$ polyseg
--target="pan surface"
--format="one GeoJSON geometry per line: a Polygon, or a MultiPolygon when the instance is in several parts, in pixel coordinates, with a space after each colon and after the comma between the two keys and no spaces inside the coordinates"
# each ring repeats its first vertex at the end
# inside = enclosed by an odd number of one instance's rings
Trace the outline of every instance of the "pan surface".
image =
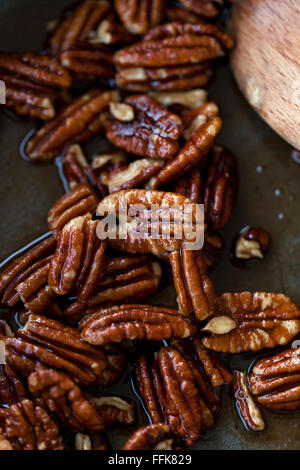
{"type": "MultiPolygon", "coordinates": [[[[213,275],[217,293],[242,290],[283,292],[300,306],[300,264],[299,187],[300,167],[291,157],[291,148],[268,128],[248,105],[238,90],[228,66],[217,69],[216,77],[209,88],[209,93],[220,105],[224,126],[218,142],[231,150],[239,160],[240,174],[240,188],[238,202],[231,221],[223,232],[226,243],[226,251],[221,264],[213,275]],[[240,229],[247,225],[263,227],[271,234],[272,240],[271,250],[263,261],[252,261],[242,270],[232,265],[229,258],[231,241],[240,229]]],[[[34,122],[14,119],[1,112],[0,117],[0,198],[0,222],[1,232],[0,255],[1,260],[47,231],[46,217],[50,206],[64,193],[55,165],[34,165],[20,158],[19,146],[26,133],[33,128],[34,122]]],[[[275,414],[263,411],[268,426],[264,432],[255,434],[245,430],[234,408],[229,388],[223,390],[223,404],[216,427],[202,438],[194,449],[298,449],[300,440],[300,414],[275,414]]],[[[7,51],[37,51],[41,49],[46,35],[46,26],[49,21],[57,18],[63,8],[73,2],[66,0],[0,0],[0,49],[7,51]]],[[[175,307],[175,295],[172,287],[167,287],[153,300],[156,304],[175,307]]],[[[115,432],[109,436],[114,448],[120,448],[133,430],[129,429],[115,432]]],[[[253,360],[265,354],[239,356],[230,361],[231,366],[248,368],[253,360]]],[[[132,396],[128,372],[122,382],[113,388],[114,393],[132,396]]],[[[146,422],[146,418],[140,410],[140,423],[146,422]]]]}

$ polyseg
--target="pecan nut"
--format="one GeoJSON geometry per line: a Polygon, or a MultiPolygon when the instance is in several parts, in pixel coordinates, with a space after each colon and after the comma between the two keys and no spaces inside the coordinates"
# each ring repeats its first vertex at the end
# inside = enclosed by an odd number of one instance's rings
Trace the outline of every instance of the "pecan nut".
{"type": "Polygon", "coordinates": [[[56,113],[54,104],[61,96],[60,90],[71,87],[71,77],[68,72],[54,59],[50,57],[33,53],[18,54],[4,53],[0,54],[0,79],[4,81],[6,85],[6,106],[10,107],[16,113],[22,115],[28,115],[32,117],[47,120],[54,118],[56,113]]]}
{"type": "Polygon", "coordinates": [[[180,0],[180,3],[187,9],[197,14],[208,18],[212,18],[218,15],[220,11],[217,5],[223,5],[223,0],[180,0]]]}
{"type": "Polygon", "coordinates": [[[124,26],[132,33],[141,35],[146,33],[151,28],[158,25],[162,20],[165,14],[166,0],[115,0],[115,8],[124,26]]]}
{"type": "Polygon", "coordinates": [[[104,274],[105,256],[106,242],[99,239],[96,232],[98,223],[97,221],[92,221],[90,213],[71,220],[63,229],[58,240],[56,251],[51,261],[49,270],[48,281],[49,285],[57,295],[64,295],[75,291],[78,299],[84,302],[95,292],[98,282],[104,274]]]}
{"type": "Polygon", "coordinates": [[[13,403],[21,401],[27,398],[27,391],[22,379],[17,372],[13,368],[6,364],[6,365],[2,364],[0,367],[0,402],[1,406],[9,406],[13,403]]]}
{"type": "Polygon", "coordinates": [[[207,264],[208,272],[214,271],[220,262],[222,258],[224,252],[225,244],[222,236],[220,233],[209,230],[206,230],[205,237],[203,249],[203,253],[207,264]]]}
{"type": "Polygon", "coordinates": [[[158,423],[143,427],[137,430],[126,443],[122,449],[123,450],[137,451],[140,450],[173,450],[173,439],[169,425],[165,423],[158,423]]]}
{"type": "Polygon", "coordinates": [[[217,300],[215,293],[213,284],[207,274],[207,263],[201,250],[188,250],[184,244],[183,244],[180,250],[170,253],[169,257],[172,269],[173,279],[175,285],[180,311],[187,316],[194,312],[197,320],[202,321],[209,317],[215,312],[217,300]]]}
{"type": "Polygon", "coordinates": [[[300,409],[300,376],[299,372],[300,368],[300,347],[285,350],[275,355],[261,359],[254,364],[249,379],[250,389],[255,398],[260,404],[266,408],[274,410],[290,410],[292,411],[300,409]]]}
{"type": "Polygon", "coordinates": [[[111,52],[103,47],[87,43],[79,44],[71,49],[64,52],[60,55],[60,61],[63,66],[74,74],[77,78],[92,80],[99,78],[110,78],[114,76],[115,70],[113,63],[113,57],[111,52]]]}
{"type": "Polygon", "coordinates": [[[171,338],[185,338],[195,334],[195,327],[189,319],[182,316],[178,311],[160,307],[154,307],[146,305],[135,305],[133,304],[99,310],[93,314],[86,317],[80,323],[81,337],[84,341],[94,345],[103,345],[111,343],[117,343],[127,339],[131,340],[142,339],[154,341],[158,341],[171,338]]]}
{"type": "Polygon", "coordinates": [[[28,376],[28,386],[30,391],[34,396],[37,403],[50,411],[58,417],[65,427],[74,431],[79,431],[87,429],[94,431],[100,431],[104,429],[105,425],[104,421],[94,407],[88,402],[80,388],[65,374],[52,369],[40,368],[28,376]]]}
{"type": "Polygon", "coordinates": [[[3,426],[3,430],[6,438],[10,443],[14,450],[63,450],[62,438],[59,432],[58,426],[45,409],[29,400],[25,400],[11,405],[7,412],[3,426]]]}
{"type": "Polygon", "coordinates": [[[203,22],[203,17],[193,12],[192,11],[182,7],[180,5],[176,6],[171,5],[167,10],[166,14],[167,16],[168,21],[173,22],[179,22],[195,24],[203,22]]]}
{"type": "Polygon", "coordinates": [[[239,234],[236,238],[234,242],[234,255],[237,259],[242,260],[247,260],[257,258],[262,259],[269,249],[270,243],[270,237],[268,233],[264,230],[260,228],[246,227],[245,229],[241,230],[239,234]]]}
{"type": "Polygon", "coordinates": [[[260,411],[251,395],[248,384],[247,379],[246,373],[238,370],[234,370],[233,373],[234,378],[233,385],[233,389],[235,400],[236,406],[240,416],[246,428],[252,431],[261,431],[265,429],[265,424],[260,411]]]}
{"type": "Polygon", "coordinates": [[[13,336],[13,333],[11,328],[7,322],[5,320],[1,319],[0,320],[0,340],[1,340],[8,336],[13,336]]]}
{"type": "Polygon", "coordinates": [[[53,159],[58,156],[65,146],[72,143],[86,142],[92,138],[100,132],[107,117],[107,112],[109,103],[119,99],[119,95],[117,91],[102,91],[97,89],[93,89],[80,97],[75,99],[72,103],[68,105],[57,114],[56,118],[50,121],[34,134],[28,142],[25,151],[30,159],[36,161],[48,161],[53,159]]]}
{"type": "Polygon", "coordinates": [[[79,332],[74,328],[65,326],[58,322],[41,316],[31,315],[24,328],[17,331],[13,337],[6,339],[6,358],[7,364],[26,376],[35,371],[38,365],[42,365],[62,371],[72,378],[76,382],[81,386],[100,385],[105,384],[115,379],[114,375],[120,377],[123,371],[124,359],[123,355],[115,350],[115,355],[110,362],[109,353],[102,349],[91,346],[81,341],[79,332]],[[113,370],[114,366],[119,367],[113,370]]]}
{"type": "Polygon", "coordinates": [[[135,415],[135,403],[131,400],[119,397],[113,396],[103,396],[99,397],[93,397],[88,400],[94,407],[104,420],[106,427],[110,427],[118,424],[121,425],[130,425],[134,424],[136,420],[135,415]]]}
{"type": "Polygon", "coordinates": [[[2,430],[0,426],[0,451],[6,451],[13,450],[13,448],[11,444],[6,438],[4,435],[2,430]]]}
{"type": "Polygon", "coordinates": [[[129,33],[127,29],[121,24],[115,21],[108,19],[102,21],[96,29],[90,33],[88,42],[91,44],[103,44],[112,46],[119,45],[129,44],[135,41],[136,39],[135,35],[129,33]]]}
{"type": "Polygon", "coordinates": [[[289,343],[300,331],[300,311],[292,302],[289,298],[282,294],[266,293],[259,292],[255,293],[245,292],[240,293],[227,293],[218,298],[218,304],[216,309],[216,313],[202,330],[211,334],[202,339],[202,343],[204,347],[218,352],[229,353],[233,354],[245,351],[258,351],[265,348],[272,348],[289,343]]]}
{"type": "Polygon", "coordinates": [[[84,431],[84,433],[77,433],[75,437],[75,441],[74,446],[76,451],[102,450],[111,450],[105,434],[100,432],[84,431]]]}
{"type": "Polygon", "coordinates": [[[73,219],[81,216],[85,216],[88,212],[92,214],[96,211],[97,205],[97,201],[95,195],[89,186],[83,183],[79,183],[67,194],[61,197],[53,206],[48,215],[48,221],[49,227],[52,232],[55,239],[57,240],[63,228],[73,219]]]}
{"type": "Polygon", "coordinates": [[[143,157],[147,156],[151,158],[168,159],[172,158],[177,152],[179,148],[178,140],[181,135],[182,129],[182,123],[180,118],[167,110],[157,102],[147,95],[133,95],[125,99],[124,103],[116,103],[115,106],[111,107],[112,119],[106,123],[106,136],[113,144],[125,150],[130,153],[143,157]]]}

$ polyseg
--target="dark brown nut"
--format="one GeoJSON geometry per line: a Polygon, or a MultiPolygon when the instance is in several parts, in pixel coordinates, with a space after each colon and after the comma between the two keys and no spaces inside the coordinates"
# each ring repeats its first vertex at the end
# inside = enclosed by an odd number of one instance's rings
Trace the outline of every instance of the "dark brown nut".
{"type": "Polygon", "coordinates": [[[219,230],[227,224],[231,217],[236,198],[238,187],[238,173],[237,162],[234,156],[226,150],[221,147],[214,147],[213,154],[208,169],[205,190],[204,202],[205,206],[205,217],[206,221],[213,230],[219,230]]]}
{"type": "Polygon", "coordinates": [[[8,441],[4,435],[2,430],[0,426],[0,451],[6,451],[13,450],[13,448],[9,441],[8,441]]]}
{"type": "Polygon", "coordinates": [[[91,32],[89,36],[89,43],[93,44],[118,45],[122,45],[131,43],[136,40],[136,36],[128,32],[125,27],[121,24],[117,22],[112,20],[106,19],[101,22],[96,30],[91,32]]]}
{"type": "Polygon", "coordinates": [[[182,174],[188,172],[196,166],[205,162],[208,154],[214,145],[215,139],[221,130],[222,124],[221,117],[217,116],[210,119],[194,131],[190,138],[174,159],[166,163],[159,173],[150,180],[147,187],[154,189],[178,179],[182,174]]]}
{"type": "Polygon", "coordinates": [[[218,7],[217,8],[217,4],[222,5],[223,5],[223,0],[180,0],[180,3],[186,8],[197,14],[208,18],[212,18],[218,15],[220,11],[218,7]]]}
{"type": "Polygon", "coordinates": [[[157,353],[157,357],[152,365],[147,364],[146,356],[142,356],[137,366],[136,373],[137,386],[145,407],[155,425],[158,422],[166,421],[169,425],[173,434],[188,446],[192,446],[199,438],[201,434],[203,420],[202,413],[202,407],[203,401],[200,395],[196,378],[192,369],[189,364],[177,350],[169,347],[164,347],[157,353]],[[145,387],[146,382],[149,387],[145,387]]]}
{"type": "Polygon", "coordinates": [[[274,410],[290,410],[292,411],[300,409],[300,347],[287,349],[277,354],[262,359],[256,362],[253,367],[249,379],[250,389],[255,398],[260,404],[266,408],[274,410]]]}
{"type": "Polygon", "coordinates": [[[65,225],[66,225],[73,219],[77,217],[83,216],[89,213],[93,214],[96,210],[97,206],[97,200],[91,188],[85,184],[79,182],[71,191],[60,198],[53,206],[48,215],[48,219],[49,227],[52,232],[55,239],[57,239],[65,225]]]}
{"type": "Polygon", "coordinates": [[[238,370],[234,370],[233,373],[234,380],[233,383],[233,389],[236,407],[243,423],[246,428],[252,431],[261,431],[265,429],[265,424],[262,416],[260,411],[255,402],[250,392],[246,373],[238,370]]]}
{"type": "Polygon", "coordinates": [[[63,229],[59,237],[56,250],[50,264],[48,280],[49,285],[57,295],[64,295],[72,292],[76,293],[78,300],[85,302],[94,294],[98,284],[105,272],[105,256],[106,242],[99,239],[97,235],[97,221],[92,221],[90,213],[71,220],[63,229]]]}
{"type": "Polygon", "coordinates": [[[201,250],[188,250],[184,244],[183,244],[180,250],[172,252],[169,256],[172,269],[173,279],[177,294],[179,309],[184,315],[189,316],[193,311],[197,320],[202,321],[208,318],[215,312],[217,301],[213,284],[208,275],[206,262],[203,254],[201,250]]]}
{"type": "Polygon", "coordinates": [[[6,83],[6,106],[12,108],[13,111],[21,115],[28,115],[32,117],[47,120],[54,118],[56,113],[54,104],[61,96],[60,90],[71,87],[71,77],[68,72],[54,59],[48,56],[32,53],[16,54],[6,53],[0,52],[0,79],[6,83]]]}
{"type": "Polygon", "coordinates": [[[75,450],[78,451],[101,450],[110,450],[110,446],[106,437],[104,433],[98,432],[85,431],[84,433],[77,433],[75,437],[75,450]]]}
{"type": "Polygon", "coordinates": [[[173,439],[169,425],[165,423],[158,423],[143,427],[137,430],[126,443],[122,449],[123,450],[131,451],[148,450],[173,450],[173,439]]]}
{"type": "Polygon", "coordinates": [[[222,236],[220,233],[209,230],[207,230],[205,234],[205,238],[204,242],[203,253],[207,264],[208,272],[214,271],[219,264],[222,258],[224,251],[225,244],[222,236]]]}
{"type": "Polygon", "coordinates": [[[186,9],[179,6],[169,6],[166,13],[167,17],[167,20],[171,22],[178,22],[195,24],[203,22],[203,17],[202,17],[191,11],[186,9]]]}
{"type": "Polygon", "coordinates": [[[57,425],[45,409],[29,400],[25,400],[11,405],[7,412],[7,415],[3,427],[5,435],[14,450],[63,450],[63,445],[59,430],[57,425]]]}
{"type": "Polygon", "coordinates": [[[184,128],[183,135],[186,140],[189,140],[190,138],[197,129],[205,124],[214,117],[218,116],[219,112],[219,108],[217,104],[213,101],[208,101],[203,104],[193,109],[188,110],[183,116],[182,119],[184,128]]]}
{"type": "Polygon", "coordinates": [[[58,156],[65,146],[74,143],[86,142],[92,138],[100,132],[107,117],[107,112],[109,103],[119,99],[119,95],[117,91],[102,91],[97,89],[93,89],[76,99],[57,114],[56,118],[50,121],[39,130],[33,136],[28,142],[25,150],[29,158],[34,161],[48,161],[53,159],[58,156]]]}
{"type": "Polygon", "coordinates": [[[218,304],[215,315],[210,319],[202,331],[210,333],[207,337],[203,338],[202,343],[205,348],[220,352],[233,354],[248,351],[258,351],[265,348],[273,348],[280,345],[282,346],[288,343],[297,335],[300,330],[300,311],[291,301],[288,297],[282,294],[267,293],[261,292],[252,293],[248,292],[240,293],[227,293],[218,298],[218,304]]]}
{"type": "Polygon", "coordinates": [[[111,368],[105,350],[91,346],[81,341],[79,332],[75,329],[71,327],[65,326],[58,322],[41,316],[31,315],[24,328],[17,331],[14,336],[6,339],[6,363],[25,376],[27,376],[34,371],[38,365],[41,365],[57,369],[64,372],[68,375],[81,386],[100,385],[105,381],[107,372],[111,368]]]}
{"type": "Polygon", "coordinates": [[[124,103],[115,104],[111,109],[113,120],[106,122],[106,136],[113,144],[125,150],[129,153],[143,157],[157,158],[162,159],[172,159],[179,149],[178,139],[181,135],[182,129],[182,123],[180,118],[176,115],[168,111],[148,95],[133,95],[125,99],[124,103]]]}
{"type": "Polygon", "coordinates": [[[36,402],[50,411],[55,414],[65,427],[74,431],[81,431],[86,429],[94,431],[100,431],[104,429],[105,424],[102,418],[93,406],[88,402],[80,388],[65,374],[52,369],[43,368],[39,368],[28,377],[28,388],[35,398],[36,402]]]}
{"type": "Polygon", "coordinates": [[[13,403],[21,401],[27,398],[27,391],[22,379],[19,375],[13,368],[6,364],[0,364],[0,406],[9,406],[13,403]]]}
{"type": "Polygon", "coordinates": [[[189,319],[182,316],[178,311],[160,307],[154,307],[147,305],[136,305],[125,305],[101,310],[84,318],[80,324],[81,338],[88,343],[95,345],[103,345],[111,343],[118,343],[126,339],[132,340],[143,339],[150,341],[158,341],[171,338],[185,338],[195,334],[195,327],[189,319]]]}
{"type": "Polygon", "coordinates": [[[13,336],[13,333],[10,326],[9,325],[5,320],[1,319],[0,320],[0,340],[8,336],[13,336]]]}
{"type": "MultiPolygon", "coordinates": [[[[62,165],[64,178],[66,179],[68,186],[70,190],[74,189],[78,184],[84,184],[92,189],[94,192],[97,200],[100,200],[107,195],[107,190],[101,183],[98,178],[91,166],[88,162],[80,146],[76,144],[69,147],[64,155],[62,165]]],[[[91,211],[94,212],[93,208],[91,211]]]]}
{"type": "Polygon", "coordinates": [[[117,227],[116,234],[108,234],[109,244],[119,251],[133,254],[144,253],[151,253],[155,255],[161,255],[168,252],[180,249],[182,242],[188,242],[196,245],[199,237],[205,228],[200,207],[183,196],[168,192],[151,190],[134,189],[125,190],[109,195],[98,205],[97,212],[98,217],[113,214],[118,217],[122,212],[122,221],[117,227]],[[139,213],[132,214],[131,209],[139,207],[139,213]],[[124,212],[126,208],[128,213],[124,212]],[[124,223],[127,214],[127,219],[124,223]]]}
{"type": "Polygon", "coordinates": [[[133,34],[137,34],[141,35],[146,33],[151,28],[158,25],[162,20],[165,14],[166,0],[115,0],[114,2],[115,8],[122,22],[129,32],[133,34]]]}
{"type": "Polygon", "coordinates": [[[49,264],[55,250],[56,242],[52,236],[25,253],[20,255],[7,265],[2,271],[0,275],[0,294],[1,302],[11,307],[15,305],[21,298],[27,309],[33,311],[38,312],[47,310],[55,300],[56,296],[47,285],[47,273],[49,269],[49,264]]]}
{"type": "Polygon", "coordinates": [[[57,55],[62,52],[71,49],[75,43],[85,41],[88,39],[89,35],[99,24],[104,19],[111,16],[111,7],[110,3],[106,1],[86,0],[77,5],[59,24],[49,42],[50,51],[53,55],[57,55]]]}
{"type": "Polygon", "coordinates": [[[135,423],[135,403],[131,400],[115,396],[103,396],[99,397],[93,397],[88,400],[94,407],[104,420],[106,427],[111,427],[115,425],[131,425],[135,423]]]}
{"type": "Polygon", "coordinates": [[[64,67],[74,73],[77,78],[88,80],[93,80],[97,78],[110,78],[114,76],[115,72],[112,52],[102,47],[87,43],[75,45],[71,50],[64,51],[60,56],[60,62],[64,67]]]}
{"type": "Polygon", "coordinates": [[[270,245],[270,237],[268,233],[264,230],[260,228],[247,227],[241,231],[234,242],[234,255],[237,259],[242,260],[247,260],[251,259],[258,258],[262,259],[269,249],[270,245]]]}
{"type": "Polygon", "coordinates": [[[88,299],[85,304],[77,300],[68,305],[64,310],[64,314],[67,319],[74,321],[80,320],[83,316],[88,315],[101,307],[119,304],[135,302],[143,300],[158,291],[161,282],[162,272],[160,264],[150,258],[140,255],[133,258],[131,262],[126,257],[118,258],[109,260],[106,266],[106,274],[102,280],[98,284],[96,293],[88,299]],[[113,270],[109,268],[113,266],[113,270]]]}

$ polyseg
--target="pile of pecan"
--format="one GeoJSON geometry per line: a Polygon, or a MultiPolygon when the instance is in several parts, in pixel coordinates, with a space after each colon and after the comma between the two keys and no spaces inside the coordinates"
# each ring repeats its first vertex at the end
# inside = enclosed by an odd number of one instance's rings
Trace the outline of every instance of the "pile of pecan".
{"type": "MultiPolygon", "coordinates": [[[[237,161],[230,151],[215,143],[223,125],[218,106],[203,87],[209,82],[214,66],[234,45],[233,38],[215,24],[215,20],[225,7],[223,0],[182,0],[175,2],[164,0],[86,0],[70,8],[56,24],[48,39],[46,53],[0,53],[0,79],[6,81],[8,106],[15,113],[45,120],[28,141],[25,150],[30,160],[37,162],[59,159],[67,191],[50,209],[47,220],[50,232],[6,262],[0,274],[0,302],[10,309],[5,321],[0,319],[0,450],[53,450],[57,449],[100,450],[111,449],[107,434],[112,427],[135,425],[137,429],[122,450],[157,450],[180,449],[192,446],[215,425],[221,401],[221,387],[231,384],[235,402],[245,426],[252,431],[262,431],[265,426],[259,406],[277,410],[295,410],[300,408],[300,349],[287,349],[255,363],[249,372],[229,369],[230,355],[288,345],[300,331],[300,311],[286,295],[260,292],[217,293],[209,274],[218,267],[225,245],[220,231],[230,220],[239,188],[237,161]],[[136,204],[143,204],[147,213],[156,207],[155,237],[146,218],[141,223],[140,214],[126,214],[127,235],[102,239],[99,234],[104,218],[115,215],[119,225],[125,205],[129,210],[136,204]],[[130,398],[106,393],[105,388],[119,382],[130,364],[133,371],[132,383],[146,410],[143,426],[137,421],[136,404],[130,398]],[[199,231],[196,215],[199,203],[204,205],[202,225],[205,231],[203,247],[191,250],[185,232],[178,236],[177,229],[184,219],[183,208],[187,204],[191,210],[190,226],[199,231]],[[157,305],[158,294],[169,280],[175,287],[178,305],[176,309],[157,305]],[[99,135],[103,138],[98,154],[91,157],[81,145],[99,135]],[[167,221],[171,227],[168,237],[163,236],[167,221]],[[19,329],[13,328],[16,311],[19,329]],[[138,239],[135,234],[142,231],[144,236],[138,239]]],[[[254,232],[239,240],[238,250],[244,257],[257,256],[258,233],[254,232]]]]}

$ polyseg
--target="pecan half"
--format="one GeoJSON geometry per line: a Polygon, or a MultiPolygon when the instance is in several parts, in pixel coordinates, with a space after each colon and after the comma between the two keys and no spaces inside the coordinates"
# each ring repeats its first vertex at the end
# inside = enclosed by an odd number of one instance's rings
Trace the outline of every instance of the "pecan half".
{"type": "Polygon", "coordinates": [[[144,34],[151,28],[158,25],[162,20],[165,14],[166,0],[115,0],[114,4],[117,12],[122,22],[127,29],[129,31],[134,34],[144,34]]]}
{"type": "Polygon", "coordinates": [[[128,32],[128,30],[121,24],[117,22],[112,20],[106,19],[101,22],[96,30],[91,32],[89,36],[89,43],[94,44],[118,45],[122,45],[131,43],[136,40],[136,36],[128,32]]]}
{"type": "Polygon", "coordinates": [[[52,369],[40,368],[28,376],[28,385],[30,392],[34,395],[36,402],[48,409],[57,416],[64,426],[73,431],[79,431],[87,429],[94,431],[103,430],[105,426],[104,421],[96,410],[87,400],[78,386],[65,374],[52,369]]]}
{"type": "Polygon", "coordinates": [[[85,431],[84,433],[77,433],[75,437],[75,441],[74,446],[76,451],[102,450],[110,450],[110,446],[104,433],[98,432],[85,431]]]}
{"type": "Polygon", "coordinates": [[[113,63],[113,56],[111,51],[103,47],[88,43],[83,43],[75,46],[71,49],[64,52],[60,55],[60,61],[63,66],[75,74],[75,77],[85,80],[94,80],[97,78],[110,78],[114,76],[115,70],[113,63]]]}
{"type": "Polygon", "coordinates": [[[265,429],[265,424],[260,411],[252,397],[249,388],[246,373],[238,370],[234,370],[233,373],[234,378],[233,385],[233,390],[235,399],[235,403],[240,416],[246,428],[252,431],[261,431],[265,429]]]}
{"type": "Polygon", "coordinates": [[[173,450],[173,439],[169,425],[165,423],[158,423],[143,427],[137,430],[126,443],[122,449],[123,450],[137,451],[140,450],[173,450]]]}
{"type": "Polygon", "coordinates": [[[221,147],[214,147],[212,157],[208,169],[206,182],[204,199],[205,211],[205,218],[207,222],[213,230],[219,230],[227,224],[231,217],[236,198],[238,187],[238,175],[237,162],[234,156],[225,149],[221,147]]]}
{"type": "Polygon", "coordinates": [[[8,406],[13,403],[21,401],[27,398],[27,391],[22,379],[19,375],[13,368],[8,365],[1,364],[0,367],[0,406],[8,406]]]}
{"type": "Polygon", "coordinates": [[[72,143],[78,143],[87,141],[97,135],[102,128],[107,116],[107,112],[109,103],[119,99],[119,95],[117,91],[102,91],[97,89],[93,89],[80,97],[75,99],[72,103],[68,105],[58,113],[55,119],[50,121],[39,130],[33,136],[28,142],[26,148],[26,153],[31,160],[38,161],[48,161],[53,159],[58,156],[65,146],[72,143]]]}
{"type": "Polygon", "coordinates": [[[57,295],[64,295],[70,292],[76,292],[78,299],[83,302],[87,301],[93,294],[97,287],[99,280],[104,276],[106,242],[99,239],[96,232],[98,223],[97,221],[92,221],[90,213],[71,220],[63,229],[58,239],[56,251],[51,261],[50,266],[48,280],[49,285],[57,295]]]}
{"type": "Polygon", "coordinates": [[[9,441],[14,450],[63,450],[62,439],[57,425],[45,409],[29,400],[25,400],[11,405],[7,412],[3,427],[6,439],[9,441]]]}
{"type": "Polygon", "coordinates": [[[218,15],[220,11],[218,7],[217,8],[217,4],[222,5],[223,5],[223,0],[180,0],[180,2],[183,6],[189,10],[190,10],[195,13],[208,18],[212,18],[218,15]]]}
{"type": "MultiPolygon", "coordinates": [[[[96,348],[81,341],[79,332],[75,329],[71,327],[65,326],[58,322],[41,316],[31,315],[24,328],[17,331],[13,337],[6,339],[6,358],[7,364],[24,375],[27,376],[36,369],[37,365],[42,365],[60,370],[68,375],[81,386],[100,385],[107,382],[107,376],[110,371],[111,366],[106,351],[100,348],[96,348]]],[[[125,363],[121,354],[116,352],[115,359],[125,363]]],[[[123,373],[121,369],[119,376],[123,373]]]]}
{"type": "MultiPolygon", "coordinates": [[[[214,142],[222,127],[222,121],[220,117],[213,117],[194,131],[190,138],[174,159],[166,163],[159,173],[150,180],[147,187],[154,189],[178,179],[178,177],[192,169],[197,165],[205,163],[208,154],[213,146],[214,142]]],[[[192,176],[193,178],[197,179],[197,171],[196,169],[192,176]]],[[[193,199],[195,196],[192,192],[193,199]]]]}
{"type": "Polygon", "coordinates": [[[207,265],[202,251],[198,250],[188,250],[184,244],[183,244],[180,250],[170,253],[169,257],[172,269],[173,279],[175,285],[180,311],[187,316],[194,312],[197,320],[202,321],[211,316],[215,311],[217,300],[215,293],[213,284],[207,274],[207,265]]]}
{"type": "Polygon", "coordinates": [[[264,407],[274,410],[298,410],[300,407],[300,347],[285,350],[275,355],[264,358],[255,363],[251,371],[249,379],[250,388],[256,400],[264,407]]]}
{"type": "Polygon", "coordinates": [[[211,334],[203,339],[202,343],[206,348],[225,353],[237,353],[245,351],[258,351],[265,348],[271,348],[289,343],[300,331],[300,311],[291,301],[287,296],[280,294],[257,292],[257,293],[244,292],[240,293],[227,293],[218,298],[218,302],[216,313],[202,330],[211,334]]]}
{"type": "Polygon", "coordinates": [[[157,102],[147,95],[133,95],[125,99],[124,103],[117,103],[111,109],[112,119],[106,123],[106,136],[113,144],[125,150],[129,153],[144,157],[145,156],[152,158],[169,159],[173,157],[179,149],[178,139],[181,135],[182,129],[182,123],[180,118],[176,115],[168,111],[157,102]]]}
{"type": "Polygon", "coordinates": [[[86,0],[76,5],[69,15],[62,19],[55,31],[49,42],[50,51],[53,55],[57,55],[62,52],[70,49],[75,43],[87,40],[90,32],[94,30],[103,19],[111,16],[111,5],[108,1],[86,0]]]}
{"type": "Polygon", "coordinates": [[[166,308],[158,307],[154,307],[147,305],[136,305],[125,305],[101,310],[84,318],[80,324],[81,338],[91,344],[100,345],[111,343],[118,343],[126,339],[132,340],[141,339],[156,341],[172,338],[185,338],[195,334],[195,327],[189,319],[182,316],[178,311],[166,308]]]}
{"type": "Polygon", "coordinates": [[[58,239],[60,233],[64,227],[66,225],[73,219],[77,217],[83,216],[89,213],[93,214],[96,210],[97,206],[97,201],[95,195],[89,186],[80,182],[71,191],[60,198],[53,206],[48,215],[48,221],[49,227],[52,232],[55,239],[58,239]]]}
{"type": "Polygon", "coordinates": [[[110,427],[116,425],[130,425],[135,423],[135,403],[131,400],[115,396],[103,396],[99,397],[93,397],[88,400],[95,408],[104,420],[106,427],[110,427]]]}
{"type": "Polygon", "coordinates": [[[270,237],[268,233],[264,230],[260,228],[247,227],[241,231],[237,237],[234,242],[234,255],[237,259],[242,260],[247,260],[251,259],[258,258],[262,259],[269,249],[270,245],[270,237]]]}
{"type": "Polygon", "coordinates": [[[199,234],[205,229],[203,222],[203,216],[199,207],[183,196],[168,192],[151,190],[133,189],[111,194],[101,201],[97,209],[97,216],[114,214],[122,220],[113,232],[107,234],[110,245],[118,250],[132,254],[145,253],[151,253],[155,255],[161,255],[168,251],[178,250],[183,242],[197,242],[199,234]]]}
{"type": "Polygon", "coordinates": [[[6,106],[12,108],[15,113],[22,115],[28,115],[32,117],[47,120],[54,118],[56,113],[54,104],[61,96],[60,90],[71,87],[71,77],[67,71],[54,59],[45,55],[41,55],[34,53],[27,53],[21,54],[0,52],[0,79],[6,83],[6,106]]]}
{"type": "Polygon", "coordinates": [[[49,287],[47,281],[48,272],[51,259],[55,250],[56,242],[53,237],[49,237],[25,253],[17,257],[4,268],[0,274],[0,294],[1,302],[11,307],[15,305],[20,299],[24,302],[26,308],[31,311],[39,313],[48,310],[56,299],[56,295],[49,287]]]}

